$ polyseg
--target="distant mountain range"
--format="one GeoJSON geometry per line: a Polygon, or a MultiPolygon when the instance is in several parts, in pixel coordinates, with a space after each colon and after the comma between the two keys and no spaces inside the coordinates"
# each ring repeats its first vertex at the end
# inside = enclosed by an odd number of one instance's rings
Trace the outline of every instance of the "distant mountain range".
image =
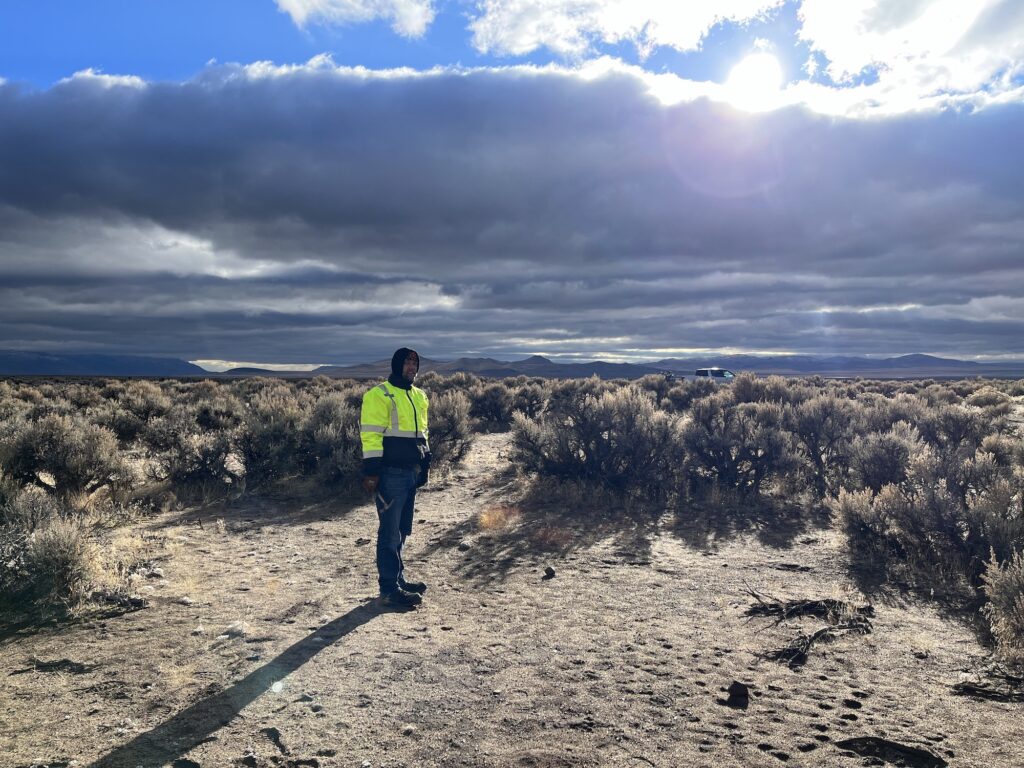
{"type": "MultiPolygon", "coordinates": [[[[1024,378],[1024,362],[981,363],[913,354],[883,359],[848,356],[821,356],[799,355],[772,356],[732,355],[695,358],[668,358],[646,364],[616,363],[600,361],[584,363],[558,363],[538,355],[517,361],[502,361],[490,358],[461,358],[451,361],[421,360],[421,372],[435,371],[443,375],[464,371],[493,379],[522,375],[549,378],[572,378],[591,377],[632,379],[652,373],[693,374],[698,367],[725,367],[737,373],[747,371],[763,375],[774,374],[794,376],[817,375],[836,377],[895,378],[957,378],[979,376],[998,378],[1024,378]]],[[[165,357],[91,354],[66,354],[0,351],[0,376],[134,376],[157,377],[230,377],[247,376],[304,377],[319,375],[341,378],[372,379],[386,377],[390,370],[390,359],[350,366],[322,366],[312,371],[277,371],[248,367],[215,373],[183,360],[165,357]]]]}
{"type": "Polygon", "coordinates": [[[151,356],[91,354],[0,351],[0,376],[115,376],[174,377],[205,376],[209,373],[197,365],[179,359],[151,356]]]}
{"type": "MultiPolygon", "coordinates": [[[[602,378],[635,378],[655,372],[671,372],[677,374],[693,374],[697,368],[714,367],[726,368],[737,373],[747,371],[762,375],[774,374],[792,376],[814,375],[875,378],[941,378],[982,376],[1001,378],[1024,378],[1024,361],[1001,363],[981,363],[916,354],[882,359],[848,356],[821,356],[799,355],[775,356],[731,355],[696,358],[669,358],[646,364],[612,363],[600,361],[585,363],[558,363],[537,355],[518,361],[501,361],[489,358],[462,358],[447,362],[421,359],[421,372],[435,371],[444,375],[462,371],[490,377],[505,377],[523,375],[550,378],[576,378],[596,375],[602,378]]],[[[383,360],[374,363],[349,366],[321,366],[311,374],[348,378],[382,378],[390,372],[390,360],[383,360]]]]}

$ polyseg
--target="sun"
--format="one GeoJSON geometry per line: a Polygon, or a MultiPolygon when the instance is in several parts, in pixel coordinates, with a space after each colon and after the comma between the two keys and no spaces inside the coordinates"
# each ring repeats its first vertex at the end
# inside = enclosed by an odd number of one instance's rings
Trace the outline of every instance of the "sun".
{"type": "Polygon", "coordinates": [[[748,111],[765,111],[780,105],[781,88],[783,83],[783,72],[777,58],[772,53],[760,52],[748,55],[733,67],[724,86],[726,100],[738,108],[748,111]]]}

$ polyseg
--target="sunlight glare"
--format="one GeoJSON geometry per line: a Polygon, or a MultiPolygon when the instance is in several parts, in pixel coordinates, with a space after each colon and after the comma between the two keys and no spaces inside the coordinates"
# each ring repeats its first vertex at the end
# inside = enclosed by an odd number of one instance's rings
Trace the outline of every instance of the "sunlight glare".
{"type": "Polygon", "coordinates": [[[766,111],[780,105],[781,88],[783,83],[783,73],[777,58],[770,53],[759,52],[748,55],[733,67],[724,87],[727,100],[736,107],[748,111],[766,111]]]}

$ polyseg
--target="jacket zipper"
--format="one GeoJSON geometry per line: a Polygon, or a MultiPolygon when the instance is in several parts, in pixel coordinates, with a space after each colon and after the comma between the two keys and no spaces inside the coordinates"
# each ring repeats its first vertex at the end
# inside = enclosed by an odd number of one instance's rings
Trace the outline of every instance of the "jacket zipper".
{"type": "Polygon", "coordinates": [[[419,430],[418,427],[418,414],[416,410],[415,405],[411,397],[410,390],[406,390],[407,397],[413,409],[414,415],[414,432],[418,435],[419,430]]]}

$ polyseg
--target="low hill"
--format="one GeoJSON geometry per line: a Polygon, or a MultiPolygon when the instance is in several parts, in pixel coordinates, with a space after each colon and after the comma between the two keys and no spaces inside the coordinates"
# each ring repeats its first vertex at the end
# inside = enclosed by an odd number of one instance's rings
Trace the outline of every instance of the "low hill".
{"type": "Polygon", "coordinates": [[[17,375],[46,376],[139,376],[150,377],[205,376],[209,373],[202,368],[186,361],[170,357],[101,354],[0,351],[0,375],[13,376],[17,375]]]}

